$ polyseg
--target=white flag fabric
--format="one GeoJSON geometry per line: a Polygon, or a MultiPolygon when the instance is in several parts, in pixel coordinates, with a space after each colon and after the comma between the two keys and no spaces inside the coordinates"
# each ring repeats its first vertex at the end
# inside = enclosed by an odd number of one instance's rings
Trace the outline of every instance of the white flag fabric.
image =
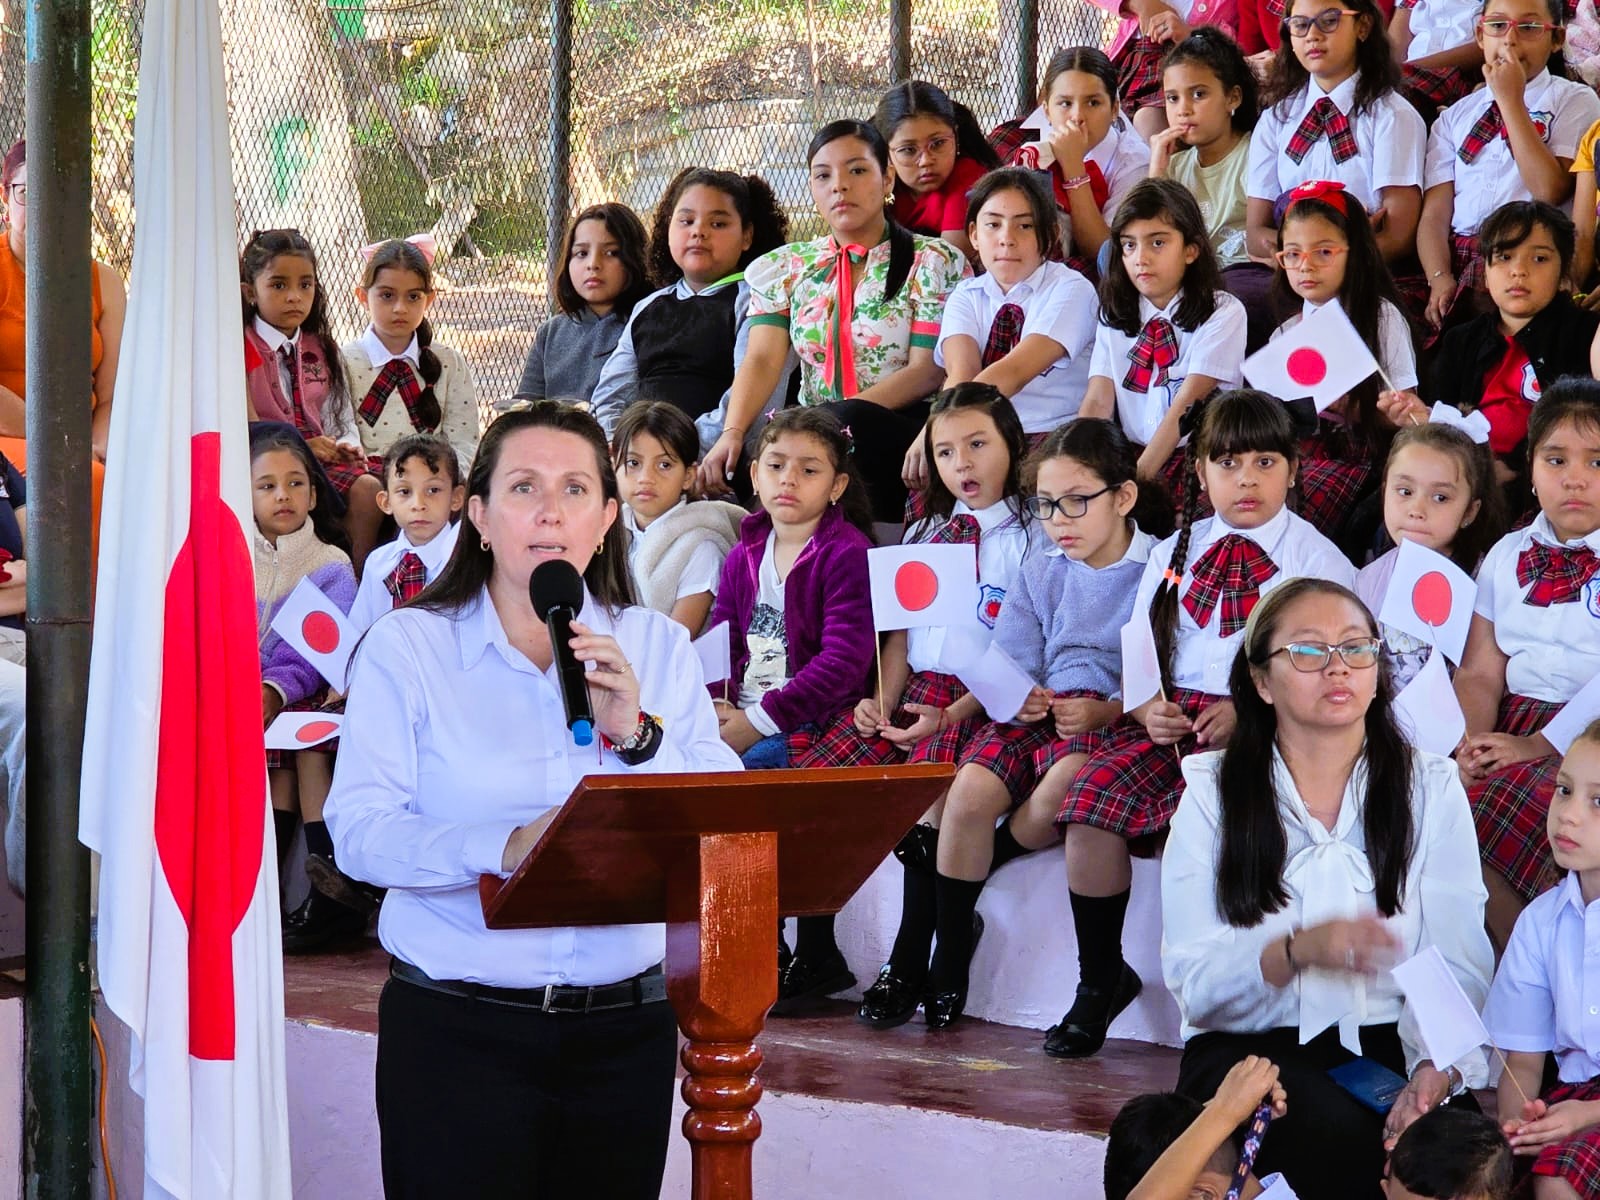
{"type": "Polygon", "coordinates": [[[1380,622],[1416,636],[1438,647],[1453,663],[1460,664],[1470,628],[1477,587],[1472,577],[1447,557],[1412,540],[1401,541],[1378,617],[1380,622]]]}
{"type": "Polygon", "coordinates": [[[1436,946],[1430,945],[1411,959],[1394,967],[1392,973],[1396,984],[1404,994],[1432,1062],[1441,1069],[1460,1062],[1492,1041],[1481,1017],[1436,946]]]}
{"type": "Polygon", "coordinates": [[[348,662],[361,635],[346,614],[307,576],[291,591],[272,618],[271,628],[313,666],[336,691],[342,693],[347,690],[348,662]]]}
{"type": "Polygon", "coordinates": [[[1122,676],[1122,702],[1124,710],[1130,712],[1162,693],[1162,685],[1157,648],[1147,610],[1136,609],[1130,620],[1121,630],[1122,676]]]}
{"type": "Polygon", "coordinates": [[[1286,401],[1310,397],[1319,413],[1380,369],[1372,352],[1350,322],[1336,298],[1327,302],[1243,362],[1241,371],[1252,386],[1286,401]]]}
{"type": "Polygon", "coordinates": [[[1443,655],[1436,647],[1424,665],[1395,699],[1393,710],[1397,724],[1415,746],[1424,751],[1448,757],[1454,753],[1466,731],[1466,720],[1445,665],[1443,655]]]}
{"type": "Polygon", "coordinates": [[[868,551],[871,597],[875,627],[878,632],[916,627],[937,626],[960,628],[978,624],[979,596],[976,547],[970,544],[916,544],[872,548],[868,551]]]}
{"type": "Polygon", "coordinates": [[[997,643],[991,642],[981,654],[956,666],[955,673],[982,705],[990,720],[997,722],[1011,721],[1017,714],[1036,684],[997,643]]]}
{"type": "Polygon", "coordinates": [[[1593,721],[1600,718],[1600,675],[1584,686],[1551,719],[1540,732],[1559,754],[1566,755],[1572,742],[1593,721]]]}
{"type": "Polygon", "coordinates": [[[730,628],[727,622],[719,622],[716,626],[706,631],[693,641],[692,645],[702,664],[705,683],[712,684],[730,679],[732,672],[730,628]]]}
{"type": "Polygon", "coordinates": [[[80,838],[102,855],[97,961],[105,1003],[131,1029],[130,1083],[144,1099],[144,1182],[146,1200],[287,1200],[290,1194],[278,884],[267,793],[251,545],[252,517],[237,268],[238,248],[218,7],[202,0],[146,0],[134,158],[139,214],[132,273],[110,440],[85,741],[80,838]]]}

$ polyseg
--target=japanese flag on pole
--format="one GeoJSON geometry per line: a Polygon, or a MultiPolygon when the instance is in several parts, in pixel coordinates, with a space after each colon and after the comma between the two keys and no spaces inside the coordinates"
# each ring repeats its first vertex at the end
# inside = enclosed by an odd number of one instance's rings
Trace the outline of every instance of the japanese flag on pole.
{"type": "Polygon", "coordinates": [[[1460,664],[1470,628],[1477,587],[1475,580],[1447,557],[1416,542],[1404,539],[1399,547],[1378,616],[1381,622],[1420,638],[1438,647],[1453,663],[1460,664]]]}
{"type": "Polygon", "coordinates": [[[1319,413],[1381,368],[1335,298],[1313,312],[1244,361],[1241,370],[1251,385],[1285,401],[1311,397],[1319,413]]]}
{"type": "Polygon", "coordinates": [[[113,409],[85,739],[80,838],[101,855],[98,964],[105,1003],[131,1030],[130,1083],[143,1098],[145,1198],[286,1200],[290,1195],[278,885],[267,794],[251,541],[252,518],[241,336],[238,324],[237,239],[218,5],[202,0],[146,0],[134,158],[139,214],[117,391],[132,400],[113,409]]]}
{"type": "Polygon", "coordinates": [[[872,607],[877,632],[917,627],[944,626],[957,629],[978,624],[979,589],[977,583],[976,547],[970,544],[916,544],[872,548],[868,553],[872,607]]]}

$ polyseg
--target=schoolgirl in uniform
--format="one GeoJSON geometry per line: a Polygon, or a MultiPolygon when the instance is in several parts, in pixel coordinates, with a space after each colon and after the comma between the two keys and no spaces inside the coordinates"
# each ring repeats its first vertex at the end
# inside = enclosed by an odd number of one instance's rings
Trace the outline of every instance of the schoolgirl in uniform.
{"type": "Polygon", "coordinates": [[[1282,215],[1274,208],[1289,189],[1308,179],[1337,180],[1371,214],[1384,211],[1377,233],[1382,256],[1391,262],[1413,255],[1421,202],[1426,131],[1421,118],[1397,91],[1400,73],[1392,58],[1381,14],[1372,0],[1333,5],[1324,0],[1294,0],[1286,21],[1289,36],[1278,49],[1263,97],[1265,108],[1252,137],[1248,182],[1250,251],[1266,261],[1277,250],[1275,230],[1282,215]]]}
{"type": "Polygon", "coordinates": [[[1527,432],[1532,486],[1541,511],[1530,525],[1506,535],[1487,553],[1479,573],[1475,614],[1455,686],[1468,726],[1457,760],[1473,805],[1489,897],[1488,926],[1497,945],[1504,948],[1516,918],[1529,901],[1555,881],[1545,834],[1545,815],[1560,758],[1540,730],[1600,669],[1600,446],[1600,382],[1573,379],[1558,383],[1534,405],[1527,432]]]}
{"type": "Polygon", "coordinates": [[[1239,385],[1247,334],[1247,317],[1240,301],[1220,289],[1220,276],[1199,209],[1188,189],[1170,180],[1145,179],[1136,185],[1118,213],[1113,233],[1117,251],[1101,284],[1099,320],[1081,416],[1116,417],[1130,440],[1140,446],[1139,478],[1174,472],[1183,436],[1180,425],[1193,405],[1216,389],[1239,385]]]}
{"type": "Polygon", "coordinates": [[[1563,207],[1572,199],[1575,181],[1570,169],[1582,137],[1600,116],[1600,99],[1589,85],[1562,77],[1559,54],[1564,35],[1562,0],[1484,0],[1475,36],[1483,56],[1486,86],[1450,105],[1434,124],[1428,141],[1423,209],[1416,246],[1431,291],[1425,317],[1438,328],[1464,291],[1483,288],[1483,259],[1477,244],[1477,227],[1495,210],[1508,202],[1536,200],[1563,207]]]}
{"type": "Polygon", "coordinates": [[[1182,791],[1181,754],[1226,745],[1236,721],[1227,683],[1250,612],[1260,597],[1294,576],[1309,575],[1353,586],[1356,571],[1332,543],[1285,507],[1296,479],[1298,444],[1284,403],[1257,390],[1225,392],[1208,403],[1186,457],[1180,530],[1150,551],[1133,609],[1149,612],[1165,691],[1129,713],[1133,721],[1091,756],[1072,781],[1056,820],[1065,829],[1069,888],[1080,959],[1080,982],[1074,1003],[1045,1039],[1046,1053],[1063,1058],[1093,1055],[1103,1045],[1110,1023],[1139,993],[1143,983],[1122,957],[1121,931],[1131,888],[1130,844],[1165,831],[1182,791]],[[1211,499],[1216,515],[1195,522],[1196,501],[1202,491],[1211,499]]]}

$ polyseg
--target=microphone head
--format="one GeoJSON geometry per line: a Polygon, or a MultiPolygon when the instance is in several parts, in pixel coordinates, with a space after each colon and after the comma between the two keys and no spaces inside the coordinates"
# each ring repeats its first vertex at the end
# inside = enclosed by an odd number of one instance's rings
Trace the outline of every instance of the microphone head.
{"type": "Polygon", "coordinates": [[[585,598],[583,580],[574,566],[565,560],[553,559],[540,564],[532,572],[529,585],[530,600],[538,616],[544,620],[553,609],[565,607],[576,613],[582,609],[585,598]]]}

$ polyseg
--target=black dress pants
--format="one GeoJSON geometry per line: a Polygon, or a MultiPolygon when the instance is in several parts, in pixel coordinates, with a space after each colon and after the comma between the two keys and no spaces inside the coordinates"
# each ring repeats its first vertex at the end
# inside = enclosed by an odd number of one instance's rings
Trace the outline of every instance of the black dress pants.
{"type": "Polygon", "coordinates": [[[662,1002],[586,1014],[553,1013],[446,995],[391,978],[380,997],[376,1082],[384,1187],[387,1200],[451,1200],[458,1197],[534,1198],[606,1197],[610,1200],[658,1200],[669,1142],[678,1032],[671,1004],[662,1002]]]}

